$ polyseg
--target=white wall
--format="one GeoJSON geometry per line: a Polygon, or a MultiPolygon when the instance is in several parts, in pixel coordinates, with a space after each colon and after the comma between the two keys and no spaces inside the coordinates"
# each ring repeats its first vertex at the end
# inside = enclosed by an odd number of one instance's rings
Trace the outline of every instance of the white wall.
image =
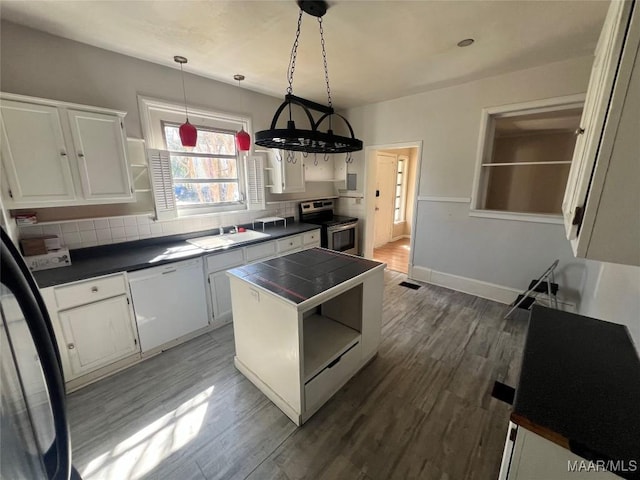
{"type": "Polygon", "coordinates": [[[637,349],[640,355],[640,267],[615,264],[593,261],[587,261],[587,272],[582,293],[582,300],[579,311],[583,315],[622,324],[627,326],[637,349]]]}
{"type": "MultiPolygon", "coordinates": [[[[418,197],[471,197],[477,146],[482,108],[586,92],[593,57],[583,57],[402,98],[351,109],[346,114],[357,134],[367,146],[423,142],[418,197]]],[[[535,278],[556,258],[560,257],[564,283],[560,287],[575,301],[582,287],[583,260],[573,259],[561,225],[541,224],[502,220],[472,218],[468,217],[469,203],[421,202],[417,212],[417,226],[415,234],[414,265],[515,289],[525,289],[529,279],[535,278]]],[[[364,149],[349,168],[350,172],[357,173],[359,193],[364,195],[364,149]]],[[[348,199],[340,204],[341,212],[364,216],[365,207],[348,199]]]]}

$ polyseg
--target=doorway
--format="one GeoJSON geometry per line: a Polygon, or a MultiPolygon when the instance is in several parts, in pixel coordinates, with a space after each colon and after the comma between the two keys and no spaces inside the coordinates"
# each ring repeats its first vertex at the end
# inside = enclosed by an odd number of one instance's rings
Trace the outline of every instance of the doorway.
{"type": "Polygon", "coordinates": [[[372,151],[367,157],[375,166],[368,163],[368,171],[371,202],[368,202],[368,212],[372,221],[367,233],[372,235],[368,242],[365,237],[365,256],[368,244],[372,248],[370,257],[387,264],[388,269],[408,274],[411,263],[411,240],[414,223],[415,199],[417,190],[419,147],[415,146],[392,148],[379,148],[372,151]]]}

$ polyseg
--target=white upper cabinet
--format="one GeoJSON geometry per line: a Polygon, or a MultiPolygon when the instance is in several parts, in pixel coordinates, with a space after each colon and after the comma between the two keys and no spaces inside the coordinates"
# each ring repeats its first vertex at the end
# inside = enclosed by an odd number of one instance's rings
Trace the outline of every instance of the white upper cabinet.
{"type": "Polygon", "coordinates": [[[1,111],[2,139],[2,160],[8,186],[4,193],[13,204],[36,203],[48,204],[58,202],[69,202],[76,198],[66,145],[63,134],[59,112],[56,107],[3,100],[0,105],[1,111]]]}
{"type": "Polygon", "coordinates": [[[269,167],[265,169],[270,173],[270,179],[269,184],[272,193],[292,193],[305,191],[305,174],[303,158],[301,152],[294,152],[272,149],[269,153],[269,167]]]}
{"type": "Polygon", "coordinates": [[[640,131],[640,19],[637,2],[612,1],[597,48],[575,149],[562,208],[567,235],[576,256],[614,263],[640,265],[640,215],[637,210],[640,203],[640,168],[638,135],[640,131]]]}
{"type": "Polygon", "coordinates": [[[0,105],[2,132],[2,192],[7,208],[29,208],[130,202],[135,201],[125,146],[126,137],[123,122],[125,113],[116,111],[18,95],[2,93],[0,97],[0,105]]]}
{"type": "Polygon", "coordinates": [[[132,192],[123,133],[123,121],[120,116],[69,109],[68,114],[70,122],[73,141],[78,161],[79,174],[85,199],[107,199],[111,201],[120,198],[124,201],[130,200],[132,192]]]}

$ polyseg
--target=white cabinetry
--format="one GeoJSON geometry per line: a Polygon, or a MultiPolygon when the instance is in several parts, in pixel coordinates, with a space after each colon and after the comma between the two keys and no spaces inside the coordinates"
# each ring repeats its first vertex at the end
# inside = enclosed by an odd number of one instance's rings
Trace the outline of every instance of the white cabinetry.
{"type": "Polygon", "coordinates": [[[103,109],[11,94],[2,93],[0,97],[0,119],[2,127],[2,166],[3,172],[2,193],[7,208],[28,208],[130,202],[135,201],[125,147],[124,112],[103,109]]]}
{"type": "Polygon", "coordinates": [[[305,176],[305,182],[336,182],[336,188],[346,188],[347,168],[344,154],[336,154],[328,155],[326,161],[324,155],[320,154],[315,157],[313,153],[309,155],[304,164],[305,176]],[[317,158],[317,166],[315,163],[317,158]]]}
{"type": "Polygon", "coordinates": [[[68,382],[134,355],[140,351],[138,337],[127,289],[126,276],[122,273],[46,288],[41,291],[51,317],[59,349],[61,354],[65,378],[68,382]]]}
{"type": "Polygon", "coordinates": [[[126,295],[119,296],[63,311],[58,314],[64,342],[68,355],[72,378],[92,371],[134,353],[138,350],[135,328],[132,324],[128,300],[126,295]]]}
{"type": "Polygon", "coordinates": [[[290,236],[276,241],[277,245],[277,250],[279,254],[286,254],[293,253],[302,249],[303,241],[302,235],[296,235],[294,236],[290,236]]]}
{"type": "Polygon", "coordinates": [[[586,98],[578,137],[563,203],[563,213],[567,235],[576,256],[617,263],[640,265],[640,216],[637,209],[640,204],[640,163],[638,159],[638,133],[640,129],[640,19],[637,2],[621,2],[611,2],[597,49],[586,98]]]}
{"type": "Polygon", "coordinates": [[[74,200],[75,194],[66,143],[64,138],[58,109],[51,106],[16,102],[2,99],[0,104],[2,133],[2,153],[3,167],[8,185],[3,186],[3,193],[10,198],[8,202],[18,205],[32,203],[68,202],[74,200]]]}
{"type": "Polygon", "coordinates": [[[273,149],[268,152],[269,166],[266,170],[269,175],[268,185],[270,186],[272,193],[292,193],[305,191],[305,174],[303,158],[301,152],[291,152],[273,149]]]}
{"type": "Polygon", "coordinates": [[[78,160],[78,165],[84,198],[90,200],[106,199],[110,201],[114,201],[120,198],[124,201],[130,200],[133,192],[130,180],[126,153],[122,119],[118,116],[92,112],[68,109],[68,113],[75,150],[78,160]]]}
{"type": "Polygon", "coordinates": [[[320,247],[321,241],[321,234],[319,229],[302,234],[302,238],[303,248],[309,248],[320,247]]]}
{"type": "Polygon", "coordinates": [[[498,480],[538,480],[543,479],[566,480],[611,480],[621,478],[601,468],[597,472],[595,462],[593,465],[587,460],[529,430],[510,422],[509,431],[498,480]]]}
{"type": "Polygon", "coordinates": [[[231,294],[230,289],[229,280],[224,271],[244,264],[244,254],[242,248],[228,252],[215,254],[208,256],[206,260],[210,298],[213,315],[213,319],[210,323],[212,327],[217,328],[231,322],[232,316],[231,294]]]}

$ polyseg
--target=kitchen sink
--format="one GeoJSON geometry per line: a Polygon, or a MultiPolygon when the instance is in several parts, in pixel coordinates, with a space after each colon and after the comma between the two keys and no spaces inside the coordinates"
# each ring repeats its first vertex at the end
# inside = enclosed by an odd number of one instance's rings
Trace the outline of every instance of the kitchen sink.
{"type": "Polygon", "coordinates": [[[187,242],[205,250],[210,250],[228,247],[231,246],[248,242],[263,238],[269,237],[269,234],[249,230],[244,232],[232,233],[200,237],[188,240],[187,242]]]}

